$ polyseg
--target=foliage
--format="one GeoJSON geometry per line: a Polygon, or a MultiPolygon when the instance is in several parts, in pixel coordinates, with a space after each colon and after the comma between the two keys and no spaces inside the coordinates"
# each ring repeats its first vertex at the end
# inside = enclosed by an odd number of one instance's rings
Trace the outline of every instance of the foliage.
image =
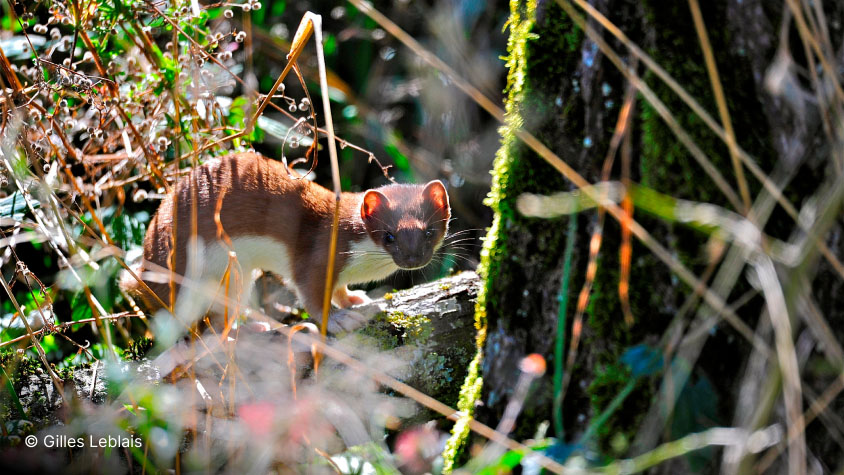
{"type": "Polygon", "coordinates": [[[48,0],[4,3],[0,36],[0,448],[19,447],[24,436],[37,435],[139,439],[124,450],[37,451],[32,471],[57,465],[84,472],[95,463],[101,472],[322,470],[342,473],[445,473],[460,468],[481,473],[598,468],[613,473],[644,470],[668,461],[667,470],[719,468],[717,445],[731,452],[720,459],[731,471],[762,471],[779,460],[800,473],[810,456],[830,472],[844,445],[835,411],[841,408],[842,153],[839,147],[844,99],[834,52],[841,50],[841,8],[802,0],[761,8],[757,3],[704,4],[706,40],[689,11],[699,2],[610,2],[609,19],[582,0],[475,2],[382,2],[376,7],[353,0],[349,6],[321,0],[48,0]],[[353,192],[383,183],[446,178],[456,219],[454,237],[437,267],[398,276],[378,292],[479,263],[472,240],[491,222],[479,257],[482,282],[475,313],[475,355],[430,351],[429,320],[400,312],[387,313],[367,331],[379,344],[356,335],[328,346],[358,364],[353,371],[333,359],[314,364],[310,351],[321,343],[296,326],[304,346],[250,331],[239,314],[231,334],[200,324],[173,348],[156,347],[152,335],[166,315],[144,315],[115,283],[137,257],[146,226],[173,183],[192,168],[232,151],[258,150],[328,183],[326,141],[314,126],[323,119],[312,42],[297,68],[258,118],[256,111],[286,62],[293,35],[305,10],[323,12],[329,100],[342,138],[338,141],[343,189],[353,192]],[[422,354],[420,371],[438,376],[415,386],[456,399],[457,414],[419,395],[413,397],[449,416],[414,427],[414,411],[394,380],[407,372],[399,345],[422,354]],[[588,187],[552,168],[553,155],[593,182],[615,139],[628,163],[607,168],[621,180],[588,187]],[[783,21],[776,58],[769,50],[744,51],[757,45],[741,27],[783,21]],[[467,84],[505,104],[502,125],[459,92],[467,84]],[[628,82],[634,120],[612,126],[628,82]],[[472,433],[501,438],[480,421],[508,435],[507,449],[472,433]],[[737,204],[731,187],[747,188],[757,201],[737,204]],[[455,365],[471,360],[458,395],[455,365]],[[455,69],[420,66],[436,54],[455,69]],[[746,4],[757,5],[756,17],[737,25],[746,4]],[[528,214],[519,203],[530,194],[540,211],[528,214]],[[545,363],[554,361],[554,385],[543,377],[545,363]],[[632,309],[637,321],[625,324],[619,315],[632,309]],[[575,299],[577,285],[590,280],[582,299],[575,299]],[[621,223],[593,218],[606,210],[621,223]],[[597,246],[591,272],[586,256],[597,246]],[[615,236],[635,234],[635,245],[615,236]],[[564,349],[572,353],[564,374],[564,349]],[[705,59],[711,53],[720,74],[705,59]]]}
{"type": "MultiPolygon", "coordinates": [[[[0,300],[0,343],[3,347],[2,415],[4,445],[20,444],[22,435],[56,433],[47,410],[35,414],[24,407],[33,399],[53,404],[55,394],[31,389],[26,378],[76,380],[63,387],[101,405],[96,414],[88,413],[65,393],[66,436],[140,437],[143,445],[105,453],[103,471],[132,465],[152,471],[172,468],[179,453],[184,469],[210,470],[248,465],[253,459],[208,457],[219,439],[194,440],[191,435],[206,431],[200,410],[234,423],[235,430],[252,430],[273,414],[289,414],[288,408],[299,407],[305,432],[282,417],[271,426],[276,436],[256,439],[288,441],[290,449],[273,461],[316,467],[323,463],[301,448],[301,437],[335,453],[347,442],[348,453],[385,473],[395,473],[394,465],[411,461],[393,457],[382,444],[366,448],[366,439],[381,441],[385,421],[407,412],[399,403],[383,400],[378,388],[325,363],[319,372],[334,383],[318,384],[285,363],[284,350],[266,342],[254,343],[252,356],[239,357],[209,349],[207,333],[194,342],[229,371],[187,368],[164,383],[147,358],[157,358],[164,349],[153,346],[151,322],[116,286],[120,274],[136,258],[151,216],[173,182],[191,168],[231,151],[257,150],[300,167],[315,164],[316,180],[326,184],[325,140],[320,133],[319,156],[299,157],[314,141],[311,104],[317,75],[311,43],[299,63],[298,80],[291,75],[250,130],[256,107],[279,73],[292,36],[308,4],[289,5],[283,0],[241,0],[220,4],[184,0],[163,3],[134,0],[6,2],[3,6],[4,37],[0,38],[3,121],[0,148],[0,238],[3,242],[2,271],[12,293],[0,300]],[[195,386],[181,387],[186,378],[206,378],[218,378],[224,392],[198,393],[195,386]],[[358,421],[353,436],[334,427],[331,410],[358,421]],[[314,405],[297,400],[288,383],[311,399],[338,402],[314,405]],[[32,417],[28,431],[15,430],[14,417],[32,417]],[[249,365],[269,358],[279,364],[256,368],[249,365]]],[[[440,81],[397,60],[395,45],[376,24],[354,8],[322,2],[312,7],[323,12],[330,99],[343,112],[335,115],[335,127],[344,132],[340,144],[343,189],[359,190],[383,183],[388,167],[382,167],[376,155],[392,160],[391,179],[434,179],[446,165],[427,166],[423,130],[442,130],[443,112],[425,112],[417,81],[440,81]],[[368,82],[392,81],[395,91],[385,96],[367,87],[368,82]],[[377,62],[382,76],[369,73],[377,62]]],[[[436,141],[438,154],[457,155],[447,163],[453,189],[485,186],[486,177],[474,178],[461,162],[484,156],[473,134],[436,141]]],[[[452,227],[463,240],[437,260],[439,267],[394,278],[388,288],[402,288],[422,276],[446,275],[454,267],[473,267],[470,235],[479,233],[460,222],[452,227]]],[[[421,362],[427,371],[444,373],[443,389],[457,393],[451,357],[430,352],[421,362]]],[[[427,337],[425,322],[394,315],[408,330],[402,337],[422,345],[427,337]]],[[[386,351],[365,346],[358,358],[389,358],[386,351]]],[[[89,460],[85,452],[74,454],[74,466],[83,471],[89,460]]],[[[453,27],[471,30],[485,15],[474,12],[469,23],[453,27]]],[[[63,454],[48,454],[33,469],[43,468],[63,454]]],[[[477,224],[480,204],[479,200],[466,210],[477,224]]],[[[240,347],[253,346],[238,328],[240,347]]],[[[372,365],[387,369],[398,363],[372,365]]]]}

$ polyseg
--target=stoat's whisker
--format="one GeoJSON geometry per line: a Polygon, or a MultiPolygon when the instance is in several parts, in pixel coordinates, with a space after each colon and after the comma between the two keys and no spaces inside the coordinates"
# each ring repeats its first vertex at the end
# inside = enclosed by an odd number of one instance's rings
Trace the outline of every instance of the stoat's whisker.
{"type": "Polygon", "coordinates": [[[472,247],[460,245],[456,245],[458,246],[453,246],[443,247],[441,250],[444,252],[449,252],[457,250],[468,252],[474,252],[476,249],[476,247],[472,247]]]}
{"type": "Polygon", "coordinates": [[[452,245],[462,243],[470,243],[474,245],[478,245],[478,243],[476,243],[474,239],[470,238],[463,238],[465,239],[461,239],[450,241],[444,242],[443,245],[452,245]]]}
{"type": "Polygon", "coordinates": [[[465,237],[467,238],[462,238],[446,240],[443,241],[443,245],[455,244],[460,243],[470,243],[477,246],[481,244],[480,240],[470,237],[465,237]]]}
{"type": "Polygon", "coordinates": [[[456,233],[454,234],[450,234],[445,237],[444,240],[451,240],[459,238],[478,239],[474,236],[467,233],[456,233]]]}
{"type": "Polygon", "coordinates": [[[469,229],[464,229],[462,230],[449,233],[448,236],[451,236],[463,234],[476,232],[483,231],[482,229],[478,228],[471,228],[469,229]]]}
{"type": "Polygon", "coordinates": [[[453,234],[446,237],[445,240],[463,239],[467,239],[478,240],[473,236],[469,236],[462,234],[453,234]]]}
{"type": "Polygon", "coordinates": [[[443,249],[445,251],[459,250],[463,251],[472,252],[477,248],[473,247],[469,247],[461,245],[456,245],[458,246],[449,246],[443,249]]]}
{"type": "Polygon", "coordinates": [[[464,233],[480,231],[483,231],[483,229],[479,228],[467,228],[469,229],[465,229],[451,233],[450,235],[454,235],[464,233]]]}
{"type": "Polygon", "coordinates": [[[463,254],[459,252],[454,252],[450,250],[448,251],[441,251],[437,253],[438,258],[439,257],[446,256],[453,256],[459,258],[465,259],[467,261],[471,262],[471,260],[468,256],[463,254]]]}
{"type": "MultiPolygon", "coordinates": [[[[474,261],[467,257],[460,255],[455,254],[451,254],[450,256],[463,261],[467,263],[474,264],[474,261]]],[[[443,262],[444,262],[444,258],[440,258],[443,262]]]]}

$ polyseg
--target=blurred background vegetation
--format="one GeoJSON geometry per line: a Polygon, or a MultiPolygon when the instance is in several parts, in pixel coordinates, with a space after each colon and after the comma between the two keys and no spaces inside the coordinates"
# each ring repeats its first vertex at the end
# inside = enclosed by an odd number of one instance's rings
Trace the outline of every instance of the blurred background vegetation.
{"type": "MultiPolygon", "coordinates": [[[[179,470],[380,473],[551,471],[591,468],[616,473],[750,472],[830,473],[844,469],[843,265],[844,95],[840,79],[844,8],[836,2],[742,0],[718,2],[577,0],[492,2],[458,0],[377,2],[372,10],[340,2],[145,0],[2,2],[0,232],[4,289],[0,302],[2,463],[26,463],[47,471],[64,467],[63,452],[37,461],[19,445],[23,435],[50,432],[143,437],[141,450],[69,452],[80,472],[103,460],[107,471],[179,470]],[[400,289],[466,269],[480,272],[475,356],[461,391],[447,396],[460,410],[458,423],[441,419],[420,427],[397,390],[383,391],[361,368],[397,375],[401,358],[363,340],[340,340],[335,347],[364,363],[353,372],[327,362],[318,379],[307,369],[289,367],[276,340],[216,349],[191,371],[163,382],[149,362],[134,362],[152,346],[150,326],[117,288],[117,276],[139,251],[146,225],[172,181],[206,160],[235,150],[256,150],[308,173],[314,156],[299,160],[312,142],[311,113],[323,124],[313,42],[299,59],[301,81],[294,72],[245,138],[238,135],[285,66],[293,35],[307,10],[321,14],[343,189],[354,192],[387,183],[385,172],[399,183],[444,179],[461,241],[431,267],[392,277],[381,290],[400,289]],[[83,370],[97,406],[70,401],[59,412],[31,403],[56,399],[48,379],[76,380],[83,370]],[[452,68],[435,67],[386,23],[391,22],[452,68]]],[[[318,161],[310,178],[330,188],[329,160],[322,133],[318,161]]],[[[429,373],[451,372],[439,361],[429,373]]]]}
{"type": "MultiPolygon", "coordinates": [[[[219,126],[231,127],[222,134],[207,133],[208,138],[233,134],[254,111],[259,90],[267,93],[283,68],[293,35],[306,10],[323,13],[330,94],[337,135],[357,147],[339,147],[343,191],[359,191],[388,183],[378,163],[369,160],[372,153],[397,182],[424,182],[436,178],[447,181],[454,214],[453,231],[468,230],[465,237],[479,238],[491,220],[491,212],[481,203],[489,188],[491,162],[498,144],[497,124],[460,92],[450,87],[444,75],[426,65],[355,8],[345,3],[269,1],[204,5],[198,18],[185,10],[191,3],[120,2],[84,5],[90,13],[91,41],[97,46],[101,61],[120,88],[126,112],[167,173],[192,164],[191,147],[210,143],[190,134],[189,118],[181,117],[183,130],[179,131],[171,101],[176,97],[183,107],[199,104],[197,92],[183,82],[190,74],[202,72],[194,81],[207,88],[204,92],[220,104],[219,126]],[[197,59],[196,46],[183,41],[178,62],[170,52],[175,27],[157,16],[155,7],[189,31],[221,61],[219,65],[197,59]],[[137,28],[145,32],[151,43],[142,43],[137,28]],[[235,82],[225,69],[243,79],[235,82]],[[151,65],[138,66],[149,55],[151,65]]],[[[124,142],[113,119],[92,114],[102,106],[97,93],[74,85],[70,92],[55,85],[73,72],[61,68],[75,39],[76,55],[73,70],[96,76],[97,68],[82,39],[74,36],[72,3],[39,2],[29,5],[18,2],[14,11],[4,2],[3,50],[26,88],[38,84],[39,79],[52,86],[43,103],[46,115],[68,125],[67,139],[84,154],[69,162],[73,174],[89,185],[109,174],[111,167],[125,157],[124,142]],[[22,36],[20,18],[30,13],[28,37],[22,36]],[[32,59],[30,41],[44,62],[37,66],[32,59]]],[[[398,2],[384,6],[397,23],[457,67],[492,97],[501,97],[505,71],[499,59],[504,50],[507,9],[475,2],[426,4],[398,2]]],[[[116,246],[128,251],[141,244],[145,227],[162,197],[161,183],[146,176],[131,178],[138,170],[121,164],[117,175],[129,184],[121,189],[108,185],[93,196],[98,216],[116,246]]],[[[286,98],[275,101],[281,109],[268,108],[250,139],[209,150],[206,157],[249,148],[279,160],[283,153],[292,161],[302,156],[310,139],[299,142],[287,130],[304,114],[298,106],[305,93],[292,75],[286,82],[286,98]]],[[[78,320],[92,317],[92,307],[83,290],[58,286],[60,260],[41,239],[20,239],[13,248],[18,258],[13,260],[7,247],[3,266],[8,276],[18,259],[49,289],[53,312],[78,320]]],[[[395,276],[388,285],[396,289],[476,265],[479,246],[469,239],[458,256],[449,253],[441,266],[395,276]]],[[[127,306],[115,285],[121,266],[106,259],[101,270],[84,277],[105,310],[127,306]]],[[[299,62],[305,82],[315,103],[320,104],[315,48],[310,44],[299,62]]],[[[20,336],[25,328],[11,324],[15,310],[11,300],[3,298],[3,340],[20,336]]],[[[8,180],[3,189],[5,210],[22,216],[28,207],[8,180]]],[[[44,297],[20,284],[13,287],[19,304],[29,313],[37,309],[44,297]]],[[[313,180],[331,188],[329,162],[324,140],[313,180]]],[[[69,343],[48,335],[50,358],[61,360],[76,350],[69,343]]],[[[62,167],[49,158],[48,137],[33,141],[38,154],[44,156],[44,174],[62,167]]],[[[88,211],[80,206],[76,210],[88,226],[97,227],[88,211]]],[[[83,235],[83,226],[77,222],[69,232],[74,238],[83,235]]],[[[79,326],[79,337],[99,340],[79,326]]],[[[32,115],[17,127],[32,127],[32,115]]],[[[92,78],[101,89],[108,81],[92,78]]]]}

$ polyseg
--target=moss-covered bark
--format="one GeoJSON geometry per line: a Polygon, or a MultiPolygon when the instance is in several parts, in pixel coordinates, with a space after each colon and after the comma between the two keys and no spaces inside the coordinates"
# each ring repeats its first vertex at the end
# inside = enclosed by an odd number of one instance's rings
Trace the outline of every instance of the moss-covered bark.
{"type": "MultiPolygon", "coordinates": [[[[554,349],[568,219],[579,219],[569,294],[569,317],[584,279],[589,238],[596,222],[595,212],[553,220],[526,219],[515,210],[515,199],[524,192],[547,193],[572,189],[570,184],[514,136],[516,127],[530,131],[590,181],[597,181],[617,117],[625,83],[619,73],[554,1],[512,0],[507,63],[509,69],[506,104],[507,122],[501,129],[502,144],[495,161],[492,190],[487,202],[496,213],[483,250],[480,271],[483,283],[476,310],[478,352],[463,390],[459,409],[493,426],[499,421],[514,388],[520,359],[530,353],[542,353],[551,368],[532,390],[513,436],[518,439],[533,437],[540,423],[552,419],[554,349]]],[[[624,325],[618,297],[620,229],[616,222],[608,217],[597,272],[571,384],[564,400],[565,430],[560,445],[577,441],[588,425],[630,382],[630,367],[619,358],[630,346],[644,343],[655,346],[691,291],[641,245],[634,242],[630,293],[635,325],[624,325]]],[[[770,11],[752,0],[748,6],[701,2],[738,142],[764,170],[777,169],[787,152],[782,146],[784,106],[767,98],[761,68],[774,57],[775,26],[783,11],[770,11]],[[760,25],[738,22],[742,14],[751,16],[760,25]]],[[[593,3],[693,95],[714,118],[719,116],[687,2],[607,0],[593,3]]],[[[632,179],[663,193],[690,200],[710,202],[729,207],[727,200],[651,106],[638,99],[632,131],[632,179]]],[[[750,349],[729,327],[719,327],[707,342],[665,432],[671,439],[716,423],[730,423],[740,362],[750,349]]],[[[629,455],[630,445],[661,383],[660,375],[640,379],[628,397],[587,444],[598,453],[611,456],[629,455]]],[[[646,71],[645,79],[735,190],[737,185],[727,147],[662,81],[646,71]]],[[[682,226],[669,224],[637,212],[635,218],[699,276],[708,265],[707,236],[682,226]]],[[[446,451],[446,468],[453,464],[469,431],[464,420],[457,424],[446,451]]],[[[792,228],[794,223],[776,212],[766,228],[773,233],[792,228]]],[[[754,301],[740,311],[751,325],[759,316],[760,302],[754,301]]],[[[624,47],[605,32],[604,37],[628,61],[624,47]]],[[[694,467],[715,463],[710,456],[690,461],[694,467]]],[[[754,197],[762,186],[753,178],[749,184],[754,197]]],[[[745,284],[734,287],[733,297],[748,289],[745,284]]],[[[567,444],[558,454],[577,448],[567,444]]],[[[805,132],[795,140],[808,141],[805,132]]]]}

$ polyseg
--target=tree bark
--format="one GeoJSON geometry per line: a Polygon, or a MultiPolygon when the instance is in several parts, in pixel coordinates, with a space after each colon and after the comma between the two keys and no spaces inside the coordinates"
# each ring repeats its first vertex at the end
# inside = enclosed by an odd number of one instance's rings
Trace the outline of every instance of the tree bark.
{"type": "MultiPolygon", "coordinates": [[[[616,67],[559,6],[571,1],[511,1],[508,50],[507,123],[501,130],[502,144],[496,159],[489,203],[495,213],[479,268],[482,284],[477,305],[478,349],[459,407],[488,425],[497,425],[514,393],[520,359],[533,352],[544,356],[550,370],[534,386],[512,435],[515,439],[533,438],[540,423],[553,420],[555,344],[558,325],[566,325],[565,345],[572,341],[572,319],[578,295],[584,283],[590,243],[597,226],[595,210],[547,221],[519,215],[515,202],[522,193],[549,194],[574,188],[514,135],[517,128],[528,130],[590,182],[598,182],[627,84],[616,67]],[[563,254],[569,237],[574,240],[574,253],[568,264],[563,254]],[[563,280],[565,265],[572,266],[568,286],[563,280]]],[[[764,376],[743,377],[743,364],[753,352],[750,343],[724,322],[710,328],[670,363],[677,384],[668,395],[661,373],[641,376],[603,425],[583,441],[588,426],[631,381],[633,369],[621,356],[635,344],[644,344],[658,355],[689,328],[699,328],[715,314],[707,305],[684,306],[693,290],[637,241],[633,245],[629,296],[635,324],[625,325],[618,295],[620,226],[608,216],[602,230],[603,242],[571,380],[563,400],[563,431],[549,431],[559,439],[550,452],[562,459],[574,449],[618,458],[643,453],[657,444],[716,425],[751,427],[747,415],[763,416],[765,423],[782,421],[782,414],[760,412],[736,398],[743,385],[762,385],[764,376]],[[674,411],[664,412],[662,403],[669,403],[674,411]]],[[[832,138],[823,132],[821,117],[833,113],[813,103],[811,87],[793,72],[806,62],[799,39],[781,2],[746,1],[700,2],[738,144],[798,208],[834,177],[832,138]],[[783,60],[787,72],[772,71],[783,60]]],[[[715,98],[688,2],[596,0],[589,2],[657,62],[720,124],[715,98]]],[[[714,204],[738,212],[660,116],[656,107],[637,96],[630,133],[631,180],[673,197],[714,204]]],[[[696,275],[719,275],[712,290],[727,302],[753,294],[752,279],[744,279],[744,258],[712,259],[710,237],[687,227],[635,211],[634,218],[696,275]]],[[[728,147],[660,78],[639,63],[637,70],[734,191],[738,189],[728,147]]],[[[844,317],[840,303],[841,275],[834,276],[829,263],[810,257],[803,268],[828,323],[839,330],[844,317]]],[[[799,234],[794,219],[775,206],[771,197],[745,168],[758,219],[766,233],[786,241],[799,234]]],[[[715,468],[720,463],[710,450],[663,465],[664,471],[715,468]]],[[[823,6],[837,62],[841,60],[842,6],[823,6]]],[[[768,319],[762,298],[752,298],[737,311],[750,327],[768,319]]],[[[446,467],[454,466],[468,431],[465,421],[457,424],[446,451],[446,467]]],[[[837,256],[842,256],[842,220],[839,214],[822,237],[837,256]]],[[[630,51],[594,21],[588,21],[629,66],[637,63],[630,51]]],[[[810,437],[810,451],[836,463],[843,449],[810,437]]],[[[783,265],[779,276],[785,288],[801,288],[796,274],[783,265]]],[[[618,157],[612,170],[613,180],[621,176],[618,157]]],[[[817,381],[821,388],[833,381],[826,374],[817,381]]],[[[760,332],[773,349],[773,336],[760,332]]],[[[839,396],[832,406],[840,408],[844,402],[839,396]]],[[[794,329],[802,326],[792,313],[794,329]]]]}

